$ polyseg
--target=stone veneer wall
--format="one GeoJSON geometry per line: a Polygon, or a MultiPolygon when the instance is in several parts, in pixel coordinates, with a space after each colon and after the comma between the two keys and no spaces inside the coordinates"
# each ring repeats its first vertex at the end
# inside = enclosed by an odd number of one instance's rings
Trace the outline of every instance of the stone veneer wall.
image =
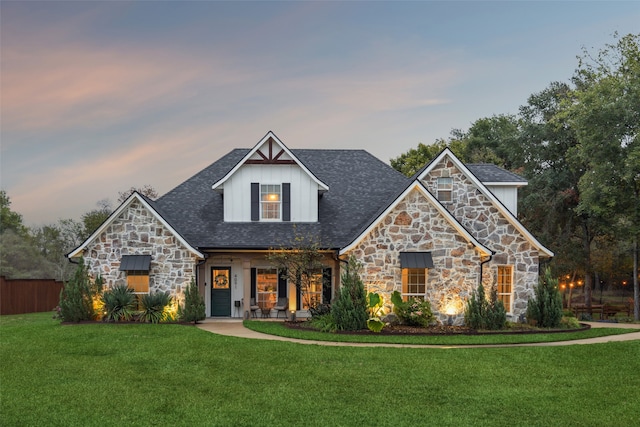
{"type": "Polygon", "coordinates": [[[178,239],[139,202],[135,199],[99,236],[87,245],[84,255],[85,263],[94,277],[100,274],[103,278],[107,287],[112,287],[119,284],[126,284],[126,273],[119,270],[122,255],[151,255],[149,278],[149,286],[150,292],[168,292],[181,301],[183,291],[195,275],[195,269],[196,257],[185,247],[180,243],[178,239]]]}
{"type": "Polygon", "coordinates": [[[528,300],[533,294],[533,286],[538,283],[539,263],[539,253],[493,204],[454,164],[451,160],[446,158],[434,167],[423,182],[433,195],[437,195],[437,177],[450,176],[453,182],[452,203],[444,204],[457,220],[471,232],[478,241],[496,253],[491,262],[484,265],[483,283],[486,287],[496,285],[497,269],[498,265],[512,265],[514,272],[514,280],[512,310],[512,317],[516,319],[521,315],[525,315],[528,300]]]}
{"type": "Polygon", "coordinates": [[[464,323],[463,303],[477,286],[479,278],[480,255],[476,249],[468,248],[466,241],[437,210],[419,190],[413,190],[349,253],[354,255],[363,265],[361,276],[367,290],[381,293],[385,298],[388,313],[390,309],[390,295],[395,290],[402,292],[402,274],[398,253],[408,251],[431,251],[434,264],[434,268],[428,270],[427,289],[427,296],[438,319],[442,322],[446,322],[445,306],[450,303],[457,303],[459,313],[455,316],[454,324],[464,323]]]}

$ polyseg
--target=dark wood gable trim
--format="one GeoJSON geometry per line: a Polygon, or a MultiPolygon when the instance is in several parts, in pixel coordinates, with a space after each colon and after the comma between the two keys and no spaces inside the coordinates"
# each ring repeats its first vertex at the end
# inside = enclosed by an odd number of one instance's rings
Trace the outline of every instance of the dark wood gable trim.
{"type": "Polygon", "coordinates": [[[262,151],[258,150],[255,152],[263,159],[249,159],[245,161],[245,164],[268,164],[287,165],[298,164],[293,160],[280,160],[280,157],[285,153],[284,149],[280,149],[280,151],[273,157],[273,145],[275,141],[272,137],[268,139],[269,148],[268,153],[268,158],[262,151]]]}

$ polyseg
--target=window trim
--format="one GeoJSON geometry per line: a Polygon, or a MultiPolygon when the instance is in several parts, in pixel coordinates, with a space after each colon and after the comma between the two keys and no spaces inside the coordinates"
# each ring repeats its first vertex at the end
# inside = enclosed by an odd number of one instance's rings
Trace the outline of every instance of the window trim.
{"type": "Polygon", "coordinates": [[[149,271],[142,270],[138,271],[133,270],[125,271],[126,277],[127,287],[133,290],[133,293],[137,295],[150,294],[150,278],[149,271]],[[146,285],[146,291],[136,291],[136,287],[130,285],[130,278],[134,277],[146,277],[146,280],[142,280],[143,282],[147,281],[142,285],[146,285]]]}
{"type": "Polygon", "coordinates": [[[408,300],[410,298],[414,298],[418,297],[424,299],[426,299],[427,288],[428,284],[428,268],[401,268],[402,274],[402,290],[401,294],[404,301],[408,300]],[[418,286],[416,287],[424,286],[424,292],[408,292],[409,288],[409,278],[411,274],[411,271],[418,271],[422,271],[422,274],[417,275],[416,277],[422,275],[424,279],[424,283],[411,283],[412,286],[418,286]]]}
{"type": "Polygon", "coordinates": [[[453,203],[453,179],[450,177],[438,177],[436,181],[437,199],[442,203],[453,203]],[[443,198],[444,194],[448,194],[448,199],[443,198]],[[446,179],[447,183],[443,183],[446,179]]]}
{"type": "Polygon", "coordinates": [[[259,202],[259,217],[260,221],[271,222],[277,222],[282,221],[283,205],[283,199],[282,184],[278,183],[279,184],[260,183],[259,202]],[[264,213],[264,209],[267,204],[277,205],[277,218],[265,218],[264,213]],[[266,187],[277,187],[277,193],[278,199],[277,201],[263,200],[263,196],[273,194],[277,194],[272,191],[266,191],[262,190],[266,187]]]}
{"type": "Polygon", "coordinates": [[[497,295],[498,299],[502,301],[505,306],[505,310],[510,314],[512,313],[513,297],[514,293],[515,271],[512,265],[497,265],[496,279],[497,295]],[[503,277],[508,277],[509,281],[508,285],[510,290],[509,292],[500,292],[500,287],[505,285],[505,283],[500,284],[503,277]],[[508,305],[504,303],[504,296],[508,296],[509,301],[508,305]],[[501,273],[501,270],[505,270],[510,269],[508,274],[501,273]]]}
{"type": "MultiPolygon", "coordinates": [[[[273,267],[256,267],[255,280],[255,298],[256,304],[260,305],[266,302],[272,307],[276,305],[278,297],[279,276],[279,272],[277,268],[273,267]],[[263,290],[261,291],[260,287],[261,283],[260,278],[261,274],[264,275],[271,274],[275,274],[275,287],[273,291],[267,291],[263,290]],[[267,295],[267,298],[261,298],[260,295],[267,295]]],[[[264,285],[269,283],[263,283],[264,285]]]]}

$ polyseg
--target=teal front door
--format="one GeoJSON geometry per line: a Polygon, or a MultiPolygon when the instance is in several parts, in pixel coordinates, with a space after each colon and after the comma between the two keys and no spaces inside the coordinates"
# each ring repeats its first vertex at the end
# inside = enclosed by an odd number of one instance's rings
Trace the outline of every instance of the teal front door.
{"type": "Polygon", "coordinates": [[[230,276],[230,267],[212,267],[211,272],[211,316],[226,317],[231,317],[231,299],[230,276]]]}

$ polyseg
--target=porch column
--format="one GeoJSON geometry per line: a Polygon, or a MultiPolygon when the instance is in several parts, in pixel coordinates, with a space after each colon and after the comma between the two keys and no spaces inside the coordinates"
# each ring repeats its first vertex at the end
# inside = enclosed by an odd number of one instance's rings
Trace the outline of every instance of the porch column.
{"type": "Polygon", "coordinates": [[[243,267],[243,299],[244,303],[243,308],[243,318],[250,318],[250,309],[251,287],[251,263],[250,259],[244,259],[242,263],[243,267]]]}

